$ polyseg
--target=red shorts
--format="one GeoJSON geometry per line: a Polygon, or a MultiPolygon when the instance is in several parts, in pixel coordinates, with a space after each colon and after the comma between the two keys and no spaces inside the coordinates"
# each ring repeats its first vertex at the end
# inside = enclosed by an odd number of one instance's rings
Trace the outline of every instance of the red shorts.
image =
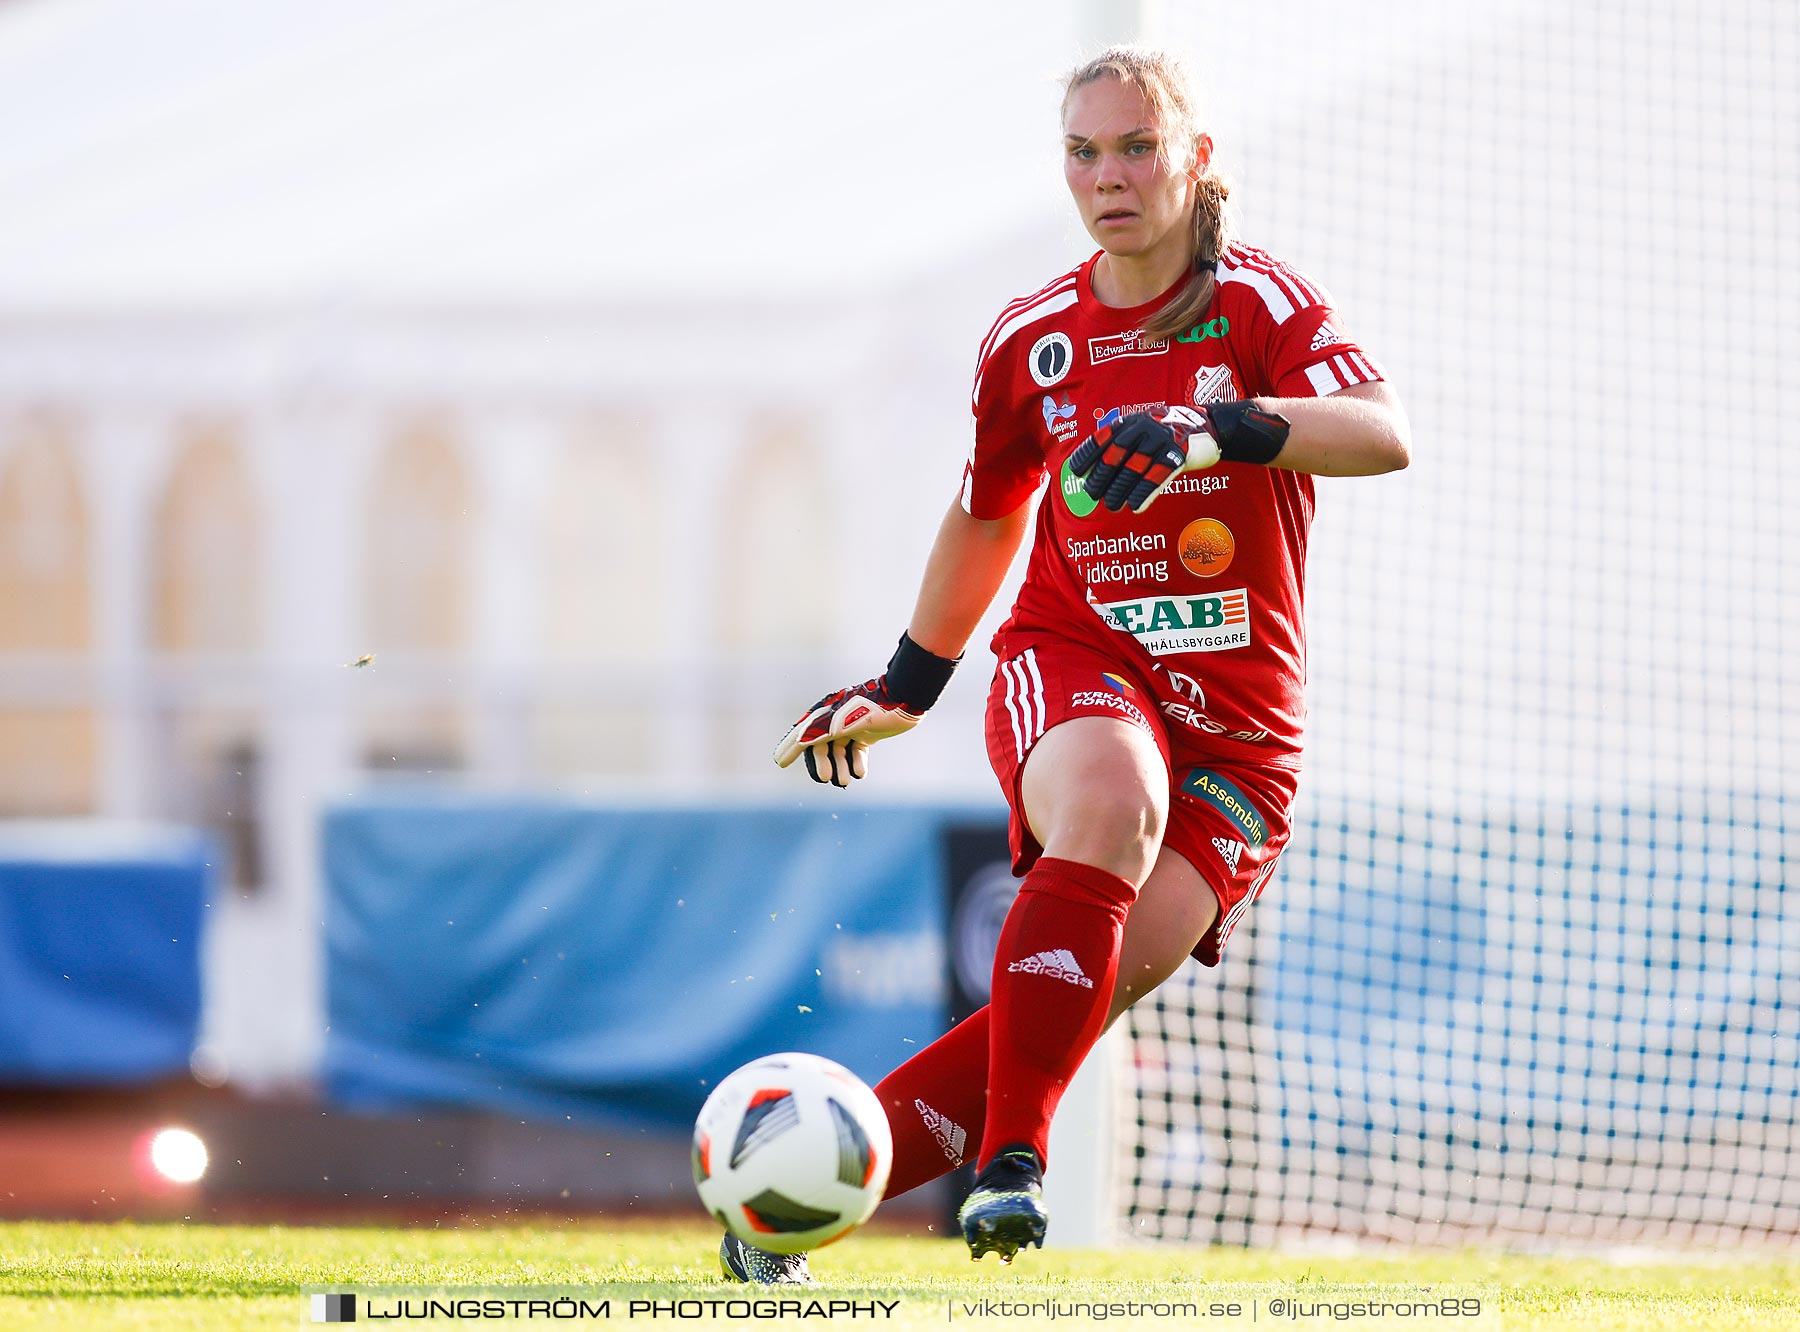
{"type": "Polygon", "coordinates": [[[1290,836],[1290,812],[1299,778],[1296,757],[1285,755],[1254,763],[1222,758],[1207,749],[1207,736],[1178,726],[1173,744],[1164,717],[1164,704],[1179,716],[1185,704],[1160,672],[1153,681],[1093,648],[1061,641],[1006,646],[989,695],[985,729],[988,754],[1010,806],[1009,837],[1014,873],[1024,875],[1043,852],[1025,822],[1019,791],[1020,774],[1035,743],[1051,728],[1072,718],[1103,715],[1140,725],[1154,740],[1170,774],[1170,804],[1163,844],[1193,863],[1218,897],[1219,914],[1192,954],[1207,966],[1216,966],[1232,929],[1263,888],[1290,836]]]}

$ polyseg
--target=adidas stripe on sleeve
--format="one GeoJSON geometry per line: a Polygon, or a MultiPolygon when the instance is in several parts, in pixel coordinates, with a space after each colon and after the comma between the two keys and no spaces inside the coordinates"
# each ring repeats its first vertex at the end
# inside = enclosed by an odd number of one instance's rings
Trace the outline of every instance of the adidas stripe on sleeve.
{"type": "Polygon", "coordinates": [[[1379,366],[1345,334],[1328,293],[1301,273],[1255,248],[1233,245],[1221,261],[1218,275],[1221,283],[1234,283],[1254,294],[1272,326],[1264,350],[1266,377],[1277,397],[1324,397],[1341,389],[1386,378],[1379,366]]]}
{"type": "Polygon", "coordinates": [[[1033,400],[1021,396],[1022,358],[1029,353],[1033,338],[1053,326],[1054,318],[1077,303],[1075,272],[1063,275],[1034,294],[1012,301],[1001,313],[982,344],[972,394],[973,438],[963,477],[961,501],[966,512],[979,519],[996,519],[1015,512],[1042,486],[1046,473],[1044,452],[1031,418],[1033,400]]]}

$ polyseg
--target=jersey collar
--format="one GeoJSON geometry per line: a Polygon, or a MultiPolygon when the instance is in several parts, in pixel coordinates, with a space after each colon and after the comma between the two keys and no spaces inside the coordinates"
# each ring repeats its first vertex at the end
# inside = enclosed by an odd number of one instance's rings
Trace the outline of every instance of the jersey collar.
{"type": "Polygon", "coordinates": [[[1077,283],[1078,302],[1085,316],[1096,324],[1112,326],[1122,330],[1140,327],[1160,308],[1175,296],[1187,282],[1187,274],[1180,277],[1165,291],[1146,303],[1131,307],[1116,307],[1103,304],[1094,293],[1092,283],[1092,272],[1103,252],[1098,250],[1080,268],[1077,283]]]}

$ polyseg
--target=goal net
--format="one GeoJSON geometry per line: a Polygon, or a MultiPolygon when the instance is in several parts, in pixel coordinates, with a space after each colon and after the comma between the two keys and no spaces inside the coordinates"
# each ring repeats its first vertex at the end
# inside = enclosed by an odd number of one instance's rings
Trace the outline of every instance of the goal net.
{"type": "Polygon", "coordinates": [[[1235,169],[1245,235],[1320,278],[1408,401],[1417,438],[1414,468],[1380,481],[1322,480],[1309,573],[1311,739],[1292,847],[1216,972],[1191,966],[1133,1013],[1117,1167],[1117,1223],[1136,1236],[1238,1244],[1323,1237],[1515,1245],[1768,1242],[1800,1236],[1800,910],[1786,881],[1800,858],[1800,587],[1794,504],[1800,501],[1800,80],[1800,9],[1771,3],[1652,4],[1287,4],[1259,8],[1255,24],[1224,24],[1213,7],[1174,7],[1168,38],[1191,52],[1209,86],[1220,145],[1235,169]]]}

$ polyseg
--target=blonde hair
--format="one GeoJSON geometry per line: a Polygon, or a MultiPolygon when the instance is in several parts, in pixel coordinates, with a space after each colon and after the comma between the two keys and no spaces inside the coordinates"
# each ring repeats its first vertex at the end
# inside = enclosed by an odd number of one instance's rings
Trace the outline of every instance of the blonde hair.
{"type": "MultiPolygon", "coordinates": [[[[1069,101],[1078,89],[1103,78],[1113,78],[1138,91],[1152,111],[1160,134],[1158,151],[1168,169],[1192,169],[1195,142],[1202,132],[1200,110],[1191,75],[1179,57],[1161,50],[1114,45],[1071,72],[1065,81],[1061,112],[1066,117],[1069,101]],[[1173,157],[1178,148],[1185,161],[1173,157]]],[[[1147,323],[1143,331],[1147,337],[1162,338],[1180,332],[1200,320],[1214,293],[1216,264],[1230,240],[1229,184],[1210,163],[1195,179],[1193,222],[1194,257],[1192,274],[1173,299],[1147,323]]]]}

